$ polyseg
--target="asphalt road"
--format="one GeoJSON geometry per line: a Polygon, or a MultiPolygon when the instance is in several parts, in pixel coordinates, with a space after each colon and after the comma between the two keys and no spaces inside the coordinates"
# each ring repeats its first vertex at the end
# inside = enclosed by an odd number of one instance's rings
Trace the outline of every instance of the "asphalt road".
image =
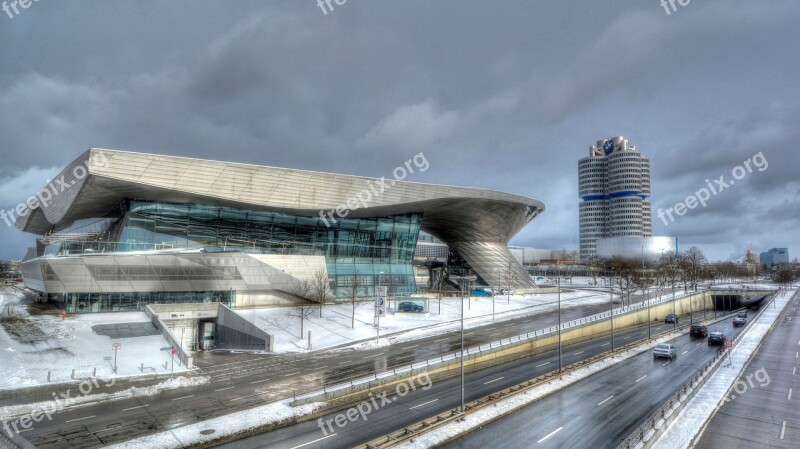
{"type": "Polygon", "coordinates": [[[701,449],[727,448],[731,449],[770,448],[797,448],[800,444],[800,342],[800,294],[796,294],[778,318],[778,323],[771,333],[766,336],[764,342],[747,367],[731,395],[730,400],[717,410],[702,434],[695,447],[701,449]]]}
{"type": "MultiPolygon", "coordinates": [[[[325,449],[352,447],[436,414],[456,408],[460,405],[460,380],[455,378],[433,384],[427,391],[419,388],[421,381],[416,382],[418,388],[404,396],[394,395],[396,399],[368,414],[366,420],[361,417],[348,421],[344,426],[336,426],[336,416],[347,412],[342,411],[326,415],[319,421],[305,422],[220,446],[229,449],[248,449],[252,448],[325,449]]],[[[467,375],[465,381],[466,401],[473,400],[552,371],[558,367],[558,354],[556,350],[541,355],[489,368],[467,375]]],[[[606,351],[610,348],[609,334],[584,343],[563,348],[562,352],[563,364],[567,365],[606,351]]],[[[679,356],[667,370],[690,371],[689,367],[699,366],[704,357],[710,357],[718,348],[709,349],[704,342],[699,346],[682,345],[687,354],[679,356]]],[[[647,326],[642,326],[617,333],[615,340],[624,345],[647,337],[647,326]]],[[[643,365],[653,369],[662,367],[666,360],[653,363],[649,352],[641,357],[643,365]]],[[[629,378],[635,374],[625,372],[632,362],[623,362],[620,376],[629,378]]],[[[498,446],[498,441],[481,441],[472,447],[498,446]]],[[[730,329],[730,318],[724,323],[713,325],[712,329],[730,329]]],[[[574,410],[568,410],[572,414],[581,414],[586,408],[580,404],[575,404],[574,410]]],[[[519,446],[500,446],[505,447],[528,447],[530,436],[521,439],[519,446]]],[[[561,402],[565,414],[574,401],[561,402]]],[[[552,413],[549,407],[536,411],[537,415],[552,413]]],[[[579,399],[585,393],[578,391],[574,397],[579,399]]],[[[518,427],[504,432],[519,433],[518,427]]],[[[630,420],[639,420],[639,416],[631,416],[630,420]]],[[[661,323],[662,330],[667,330],[665,325],[661,323]]],[[[608,389],[604,385],[600,391],[608,389]]],[[[530,427],[527,422],[523,427],[530,427]]]]}
{"type": "MultiPolygon", "coordinates": [[[[694,375],[697,369],[713,357],[720,347],[709,347],[703,339],[696,339],[684,335],[671,341],[678,346],[679,356],[673,361],[655,359],[650,352],[646,352],[596,374],[488,425],[444,447],[449,449],[494,447],[499,448],[613,448],[694,375]]],[[[734,329],[729,319],[709,327],[712,331],[721,330],[732,337],[740,330],[734,329]]]]}
{"type": "MultiPolygon", "coordinates": [[[[347,349],[325,350],[307,354],[262,355],[242,354],[199,356],[194,359],[202,374],[211,378],[209,385],[183,388],[148,397],[127,399],[72,408],[54,415],[52,420],[39,422],[21,435],[40,448],[64,448],[75,449],[99,447],[251,408],[319,389],[324,384],[328,385],[381,372],[458,350],[460,339],[458,331],[374,349],[358,351],[347,349]]],[[[471,346],[534,331],[556,324],[556,314],[552,312],[533,312],[529,315],[470,329],[465,333],[465,345],[471,346]]],[[[606,304],[578,307],[572,307],[566,300],[563,305],[562,320],[567,321],[606,311],[606,304]]],[[[586,292],[586,295],[608,296],[602,292],[586,292]]],[[[653,325],[653,331],[658,333],[658,328],[669,325],[653,325]]],[[[627,343],[621,335],[619,344],[627,343]]],[[[687,318],[682,318],[681,323],[686,324],[687,318]]]]}

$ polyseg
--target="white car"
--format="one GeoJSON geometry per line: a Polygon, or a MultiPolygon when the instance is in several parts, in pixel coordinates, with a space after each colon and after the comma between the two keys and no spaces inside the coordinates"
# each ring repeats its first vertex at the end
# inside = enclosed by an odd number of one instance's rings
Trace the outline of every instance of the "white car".
{"type": "Polygon", "coordinates": [[[658,358],[662,357],[666,358],[675,359],[677,356],[677,348],[675,345],[664,343],[660,343],[656,345],[653,351],[654,358],[658,358]]]}

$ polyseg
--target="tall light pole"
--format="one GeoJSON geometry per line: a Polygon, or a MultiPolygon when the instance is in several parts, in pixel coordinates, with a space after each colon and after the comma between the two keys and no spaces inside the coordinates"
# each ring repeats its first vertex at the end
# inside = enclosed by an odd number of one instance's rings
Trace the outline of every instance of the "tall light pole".
{"type": "MultiPolygon", "coordinates": [[[[377,288],[376,290],[376,297],[377,295],[376,301],[377,305],[376,309],[377,321],[377,334],[376,343],[378,343],[380,338],[380,323],[381,309],[383,304],[380,303],[381,300],[385,302],[385,298],[381,298],[378,294],[377,288]]],[[[377,287],[382,287],[382,276],[384,273],[382,270],[379,274],[379,286],[377,287]]],[[[387,290],[388,292],[388,287],[387,290]]]]}
{"type": "MultiPolygon", "coordinates": [[[[460,338],[461,342],[460,361],[461,395],[461,414],[465,414],[465,397],[464,374],[464,307],[463,309],[464,301],[464,295],[462,290],[461,301],[461,309],[460,338]]],[[[464,280],[465,286],[466,284],[466,280],[464,280]]]]}
{"type": "Polygon", "coordinates": [[[610,313],[611,323],[611,348],[612,354],[615,350],[614,339],[614,321],[613,314],[614,310],[613,303],[613,276],[609,278],[610,282],[610,301],[611,309],[610,313]]]}
{"type": "Polygon", "coordinates": [[[558,301],[558,345],[559,367],[559,373],[563,372],[562,371],[562,327],[561,306],[560,283],[560,277],[557,281],[558,301]]]}
{"type": "MultiPolygon", "coordinates": [[[[495,294],[494,289],[495,288],[491,287],[490,288],[492,291],[492,314],[493,322],[495,319],[495,294]]],[[[496,274],[497,268],[493,268],[493,279],[496,279],[496,274]]]]}

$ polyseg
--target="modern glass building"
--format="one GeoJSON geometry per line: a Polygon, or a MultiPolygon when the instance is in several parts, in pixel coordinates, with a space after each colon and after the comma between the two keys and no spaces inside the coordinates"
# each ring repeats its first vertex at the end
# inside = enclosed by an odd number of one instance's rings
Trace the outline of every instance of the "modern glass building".
{"type": "Polygon", "coordinates": [[[378,194],[377,179],[119,151],[92,149],[70,164],[59,176],[69,187],[21,215],[15,226],[40,235],[37,257],[24,261],[21,268],[26,286],[74,311],[134,310],[155,302],[220,302],[239,307],[287,304],[314,296],[298,286],[320,277],[328,280],[332,295],[327,300],[352,296],[373,296],[375,285],[387,285],[391,296],[407,295],[416,291],[412,263],[420,229],[438,238],[463,257],[486,283],[500,282],[492,277],[511,268],[519,271],[523,288],[535,288],[508,250],[507,241],[545,208],[541,202],[524,197],[485,190],[395,181],[378,194]],[[366,200],[364,191],[375,192],[366,200]]]}

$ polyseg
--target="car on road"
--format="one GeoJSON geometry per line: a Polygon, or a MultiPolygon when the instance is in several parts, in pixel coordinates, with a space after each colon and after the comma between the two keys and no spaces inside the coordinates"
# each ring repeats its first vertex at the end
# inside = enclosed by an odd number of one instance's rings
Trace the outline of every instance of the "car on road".
{"type": "Polygon", "coordinates": [[[723,333],[719,331],[715,331],[717,332],[711,332],[709,335],[708,340],[708,344],[709,346],[716,345],[724,345],[726,339],[723,333]]]}
{"type": "Polygon", "coordinates": [[[737,316],[733,321],[733,326],[736,327],[744,326],[747,322],[747,319],[740,316],[737,316]]]}
{"type": "Polygon", "coordinates": [[[411,302],[401,302],[398,306],[398,310],[402,312],[412,312],[419,313],[423,312],[423,308],[421,305],[411,302]]]}
{"type": "Polygon", "coordinates": [[[738,318],[747,318],[747,312],[746,310],[742,310],[738,312],[737,315],[738,318]]]}
{"type": "Polygon", "coordinates": [[[674,345],[666,343],[659,343],[654,347],[653,353],[654,359],[661,358],[666,358],[675,359],[677,356],[677,347],[674,345]]]}
{"type": "Polygon", "coordinates": [[[678,323],[678,316],[675,314],[669,314],[667,315],[666,316],[664,322],[667,323],[678,323]]]}
{"type": "Polygon", "coordinates": [[[690,326],[690,331],[689,333],[691,337],[702,337],[704,338],[708,336],[708,329],[706,325],[697,324],[690,326]]]}

